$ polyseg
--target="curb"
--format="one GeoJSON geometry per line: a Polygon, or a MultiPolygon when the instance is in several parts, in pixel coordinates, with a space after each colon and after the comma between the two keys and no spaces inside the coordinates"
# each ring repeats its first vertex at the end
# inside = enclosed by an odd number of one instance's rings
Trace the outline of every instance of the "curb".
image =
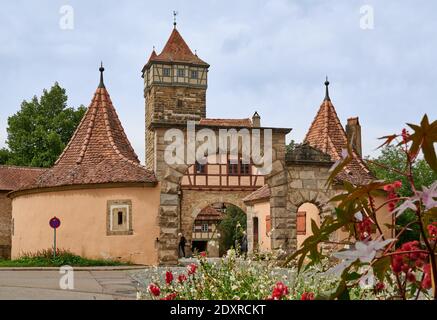
{"type": "MultiPolygon", "coordinates": [[[[139,270],[146,269],[150,266],[105,266],[97,267],[99,266],[95,267],[73,267],[74,271],[118,271],[139,270]]],[[[59,271],[61,267],[0,267],[0,273],[3,271],[59,271]]]]}

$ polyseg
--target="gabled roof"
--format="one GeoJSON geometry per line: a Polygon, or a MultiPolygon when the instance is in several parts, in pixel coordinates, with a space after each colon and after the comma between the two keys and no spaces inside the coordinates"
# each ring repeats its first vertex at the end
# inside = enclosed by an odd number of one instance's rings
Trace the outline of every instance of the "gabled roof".
{"type": "Polygon", "coordinates": [[[4,165],[0,165],[0,191],[11,191],[16,190],[22,186],[33,182],[40,175],[48,169],[41,168],[27,167],[12,166],[4,165]]]}
{"type": "MultiPolygon", "coordinates": [[[[304,142],[317,149],[329,155],[333,161],[341,159],[342,150],[346,148],[348,143],[346,133],[340,121],[329,96],[328,90],[327,88],[326,96],[320,107],[318,112],[311,125],[305,137],[304,142]]],[[[351,163],[337,176],[338,180],[344,180],[358,184],[364,183],[372,179],[373,177],[362,159],[354,152],[353,153],[354,157],[351,163]]],[[[328,88],[329,82],[325,83],[328,88]]]]}
{"type": "Polygon", "coordinates": [[[207,206],[206,208],[202,209],[198,215],[197,214],[196,220],[204,220],[202,221],[209,220],[221,220],[223,217],[223,213],[216,209],[211,206],[207,206]]]}
{"type": "Polygon", "coordinates": [[[156,179],[153,173],[149,171],[142,166],[127,137],[121,124],[101,76],[101,82],[95,93],[90,105],[70,141],[52,168],[46,171],[33,183],[21,189],[28,189],[90,184],[117,183],[156,183],[156,179]]]}
{"type": "Polygon", "coordinates": [[[207,125],[214,126],[237,127],[252,127],[252,123],[251,119],[247,118],[243,119],[219,119],[207,118],[203,118],[199,121],[199,125],[202,125],[209,126],[207,125]]]}
{"type": "Polygon", "coordinates": [[[156,61],[160,62],[181,63],[188,63],[197,65],[210,66],[206,62],[202,60],[195,54],[191,50],[176,28],[174,28],[168,40],[161,53],[157,55],[154,49],[146,66],[151,62],[156,61]]]}
{"type": "Polygon", "coordinates": [[[243,197],[243,202],[248,203],[248,204],[257,202],[268,201],[270,198],[270,189],[268,185],[267,184],[262,187],[258,189],[244,198],[243,197]]]}

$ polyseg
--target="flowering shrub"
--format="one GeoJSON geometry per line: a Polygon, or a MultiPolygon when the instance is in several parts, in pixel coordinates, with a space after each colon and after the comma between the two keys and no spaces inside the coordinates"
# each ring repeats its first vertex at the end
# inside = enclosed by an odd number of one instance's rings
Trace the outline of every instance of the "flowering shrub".
{"type": "MultiPolygon", "coordinates": [[[[397,141],[406,157],[405,170],[403,171],[384,166],[372,160],[372,165],[381,166],[388,170],[392,170],[404,177],[413,193],[410,197],[402,197],[397,194],[402,185],[401,181],[381,181],[377,180],[355,185],[345,181],[343,185],[344,192],[330,200],[337,203],[336,215],[325,218],[320,227],[313,230],[313,234],[304,241],[301,249],[289,257],[289,261],[298,258],[298,271],[302,270],[307,260],[313,265],[319,263],[326,255],[321,244],[332,243],[330,236],[341,229],[350,231],[347,239],[335,243],[340,250],[331,255],[338,259],[337,264],[327,272],[340,277],[335,290],[326,298],[335,299],[366,298],[391,299],[409,299],[430,298],[437,299],[437,289],[433,282],[437,277],[436,249],[437,245],[437,180],[430,186],[416,186],[412,168],[419,155],[423,154],[424,159],[433,171],[437,173],[437,159],[434,145],[437,141],[437,121],[430,123],[426,114],[419,125],[407,124],[415,132],[411,134],[405,129],[399,134],[383,137],[386,141],[381,147],[397,141]],[[414,211],[415,219],[400,228],[395,221],[387,227],[397,232],[393,239],[386,239],[379,222],[380,212],[385,206],[395,219],[408,210],[414,211]],[[401,236],[408,228],[417,226],[420,231],[420,241],[413,241],[397,245],[401,236]],[[375,206],[375,196],[386,194],[386,201],[380,206],[375,206]]],[[[328,185],[333,184],[335,177],[355,158],[351,145],[342,152],[342,159],[338,160],[331,169],[328,185]]],[[[304,291],[302,298],[314,297],[304,291]]],[[[327,297],[322,294],[314,298],[322,298],[327,297]]]]}

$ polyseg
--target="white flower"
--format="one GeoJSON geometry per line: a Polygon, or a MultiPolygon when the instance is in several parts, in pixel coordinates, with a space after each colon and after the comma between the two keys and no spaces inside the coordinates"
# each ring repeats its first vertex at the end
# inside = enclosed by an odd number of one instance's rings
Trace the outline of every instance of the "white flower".
{"type": "Polygon", "coordinates": [[[394,239],[390,239],[382,241],[382,237],[380,237],[374,241],[356,242],[355,244],[355,248],[348,250],[340,251],[333,254],[337,259],[343,260],[337,266],[327,271],[330,274],[337,274],[343,272],[347,268],[353,263],[358,260],[363,263],[370,263],[376,255],[377,251],[382,249],[388,244],[396,240],[394,239]]]}
{"type": "Polygon", "coordinates": [[[406,200],[399,206],[392,211],[392,214],[396,214],[396,218],[397,217],[404,213],[405,210],[409,208],[413,210],[415,210],[417,209],[415,205],[414,204],[414,200],[413,200],[407,199],[409,200],[406,200]]]}
{"type": "Polygon", "coordinates": [[[417,192],[418,197],[420,197],[424,205],[425,205],[425,209],[428,210],[433,208],[437,206],[437,201],[433,199],[437,197],[437,181],[436,181],[428,188],[424,186],[422,192],[417,192]]]}

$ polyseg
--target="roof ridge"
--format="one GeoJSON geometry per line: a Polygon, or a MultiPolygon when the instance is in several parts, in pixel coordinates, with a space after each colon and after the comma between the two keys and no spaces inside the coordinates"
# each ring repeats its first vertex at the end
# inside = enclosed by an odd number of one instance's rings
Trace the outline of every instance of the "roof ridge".
{"type": "Polygon", "coordinates": [[[38,167],[18,166],[20,165],[11,165],[5,164],[7,165],[0,164],[0,168],[12,169],[29,170],[35,171],[40,170],[38,171],[48,170],[48,168],[38,167]]]}

